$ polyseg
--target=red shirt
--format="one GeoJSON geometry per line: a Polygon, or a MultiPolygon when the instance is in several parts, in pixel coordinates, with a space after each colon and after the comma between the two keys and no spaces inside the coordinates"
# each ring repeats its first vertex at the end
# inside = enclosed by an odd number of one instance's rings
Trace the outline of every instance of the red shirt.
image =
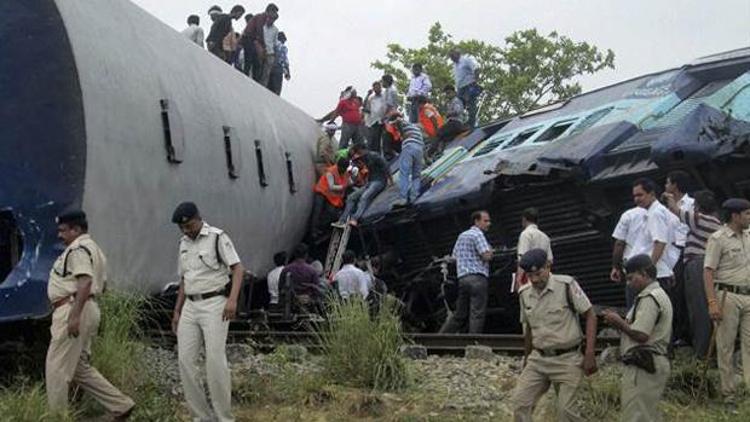
{"type": "Polygon", "coordinates": [[[362,105],[360,100],[357,97],[340,100],[338,104],[336,109],[337,113],[341,116],[344,123],[354,124],[358,125],[362,123],[362,116],[360,112],[360,109],[362,105]]]}

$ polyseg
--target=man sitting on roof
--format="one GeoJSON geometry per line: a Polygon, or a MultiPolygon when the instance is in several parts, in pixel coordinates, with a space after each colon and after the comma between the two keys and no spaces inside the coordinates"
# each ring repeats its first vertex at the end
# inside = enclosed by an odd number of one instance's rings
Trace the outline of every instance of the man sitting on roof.
{"type": "Polygon", "coordinates": [[[325,171],[320,177],[313,189],[315,193],[310,231],[313,239],[319,238],[321,234],[321,216],[325,215],[328,222],[336,220],[343,209],[346,190],[349,184],[349,175],[347,169],[349,164],[349,160],[345,158],[340,158],[335,165],[328,166],[325,171]]]}
{"type": "Polygon", "coordinates": [[[436,134],[436,141],[430,145],[428,152],[428,156],[432,157],[436,157],[442,153],[446,145],[468,129],[464,121],[465,112],[463,102],[458,96],[454,87],[451,83],[444,87],[443,91],[450,100],[446,112],[446,122],[438,130],[436,134]]]}
{"type": "Polygon", "coordinates": [[[388,166],[384,159],[377,153],[369,152],[364,144],[354,144],[350,149],[350,154],[354,162],[360,165],[363,164],[368,168],[368,177],[366,185],[361,188],[356,189],[347,197],[346,206],[336,226],[342,227],[347,223],[347,219],[352,226],[357,226],[358,222],[373,199],[385,188],[387,183],[392,181],[388,166]]]}

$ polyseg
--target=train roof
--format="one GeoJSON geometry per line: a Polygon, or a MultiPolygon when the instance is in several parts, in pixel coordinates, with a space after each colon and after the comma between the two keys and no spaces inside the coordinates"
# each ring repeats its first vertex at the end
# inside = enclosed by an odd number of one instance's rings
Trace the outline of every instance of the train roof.
{"type": "Polygon", "coordinates": [[[487,124],[448,145],[443,155],[423,171],[423,192],[409,212],[393,209],[393,203],[398,199],[397,186],[391,186],[374,200],[363,217],[367,223],[388,219],[412,218],[414,214],[429,215],[475,206],[481,198],[491,192],[498,178],[525,180],[553,175],[565,175],[586,183],[606,183],[664,168],[678,168],[696,166],[740,151],[750,143],[750,46],[702,57],[680,67],[640,76],[547,105],[512,118],[487,124]]]}

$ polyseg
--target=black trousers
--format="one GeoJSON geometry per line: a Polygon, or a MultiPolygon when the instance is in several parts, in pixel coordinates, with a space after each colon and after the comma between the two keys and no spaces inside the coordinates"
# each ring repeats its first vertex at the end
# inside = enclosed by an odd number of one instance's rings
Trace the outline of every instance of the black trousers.
{"type": "Polygon", "coordinates": [[[368,150],[382,154],[382,145],[381,141],[383,130],[383,124],[377,123],[367,128],[366,134],[367,134],[368,146],[368,150]]]}
{"type": "Polygon", "coordinates": [[[472,334],[478,334],[483,332],[487,305],[488,293],[488,279],[484,275],[478,274],[468,274],[458,279],[458,295],[455,312],[447,319],[440,331],[442,333],[460,333],[468,326],[468,332],[472,334]]]}

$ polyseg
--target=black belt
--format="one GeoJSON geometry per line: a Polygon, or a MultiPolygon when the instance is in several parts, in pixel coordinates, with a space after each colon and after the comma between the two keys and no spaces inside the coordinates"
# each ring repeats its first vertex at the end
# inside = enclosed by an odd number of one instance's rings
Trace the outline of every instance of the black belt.
{"type": "Polygon", "coordinates": [[[225,287],[221,289],[213,292],[197,294],[187,295],[186,296],[189,300],[194,301],[199,301],[207,299],[221,295],[227,296],[227,290],[229,290],[225,287]]]}
{"type": "Polygon", "coordinates": [[[580,345],[577,345],[567,349],[549,349],[545,350],[536,348],[533,349],[535,350],[545,357],[551,357],[558,356],[575,351],[577,351],[580,349],[580,345]]]}
{"type": "Polygon", "coordinates": [[[745,295],[750,295],[750,286],[739,286],[731,285],[720,283],[716,283],[716,289],[738,294],[745,295]]]}

